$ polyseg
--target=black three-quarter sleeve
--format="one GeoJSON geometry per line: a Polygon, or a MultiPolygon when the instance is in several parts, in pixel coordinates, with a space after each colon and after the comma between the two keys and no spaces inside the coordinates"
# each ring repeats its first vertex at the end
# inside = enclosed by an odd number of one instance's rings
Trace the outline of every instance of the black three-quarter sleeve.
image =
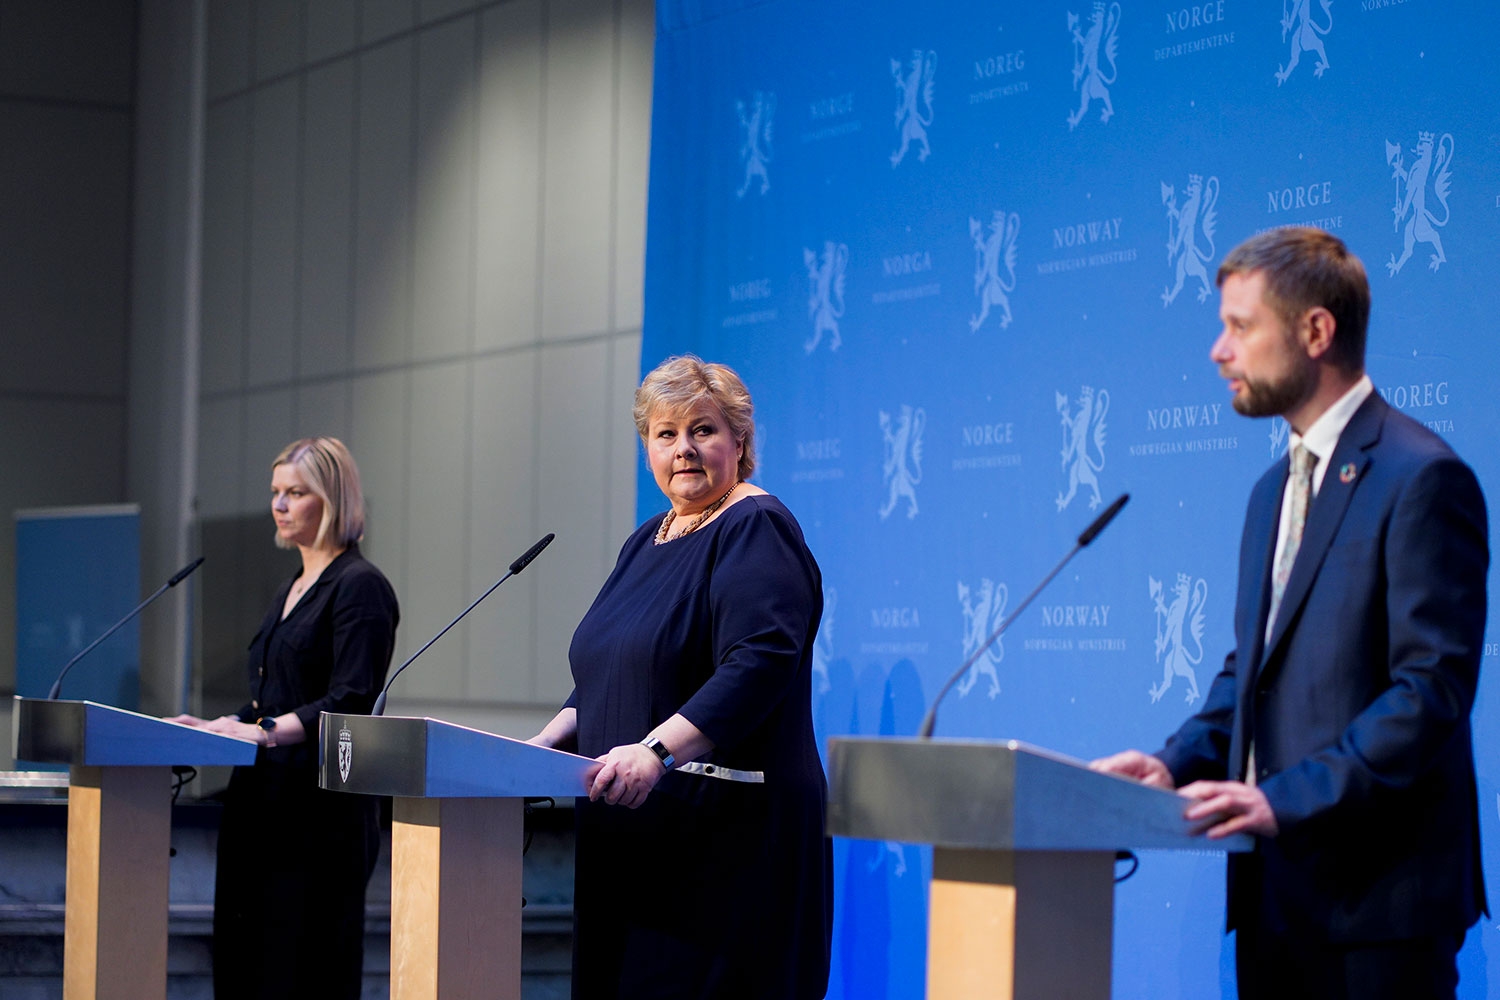
{"type": "Polygon", "coordinates": [[[333,583],[326,620],[332,636],[332,660],[326,693],[293,709],[302,722],[310,740],[315,737],[320,713],[324,711],[352,714],[369,713],[389,670],[394,648],[395,632],[399,616],[394,592],[382,575],[362,561],[333,583]]]}

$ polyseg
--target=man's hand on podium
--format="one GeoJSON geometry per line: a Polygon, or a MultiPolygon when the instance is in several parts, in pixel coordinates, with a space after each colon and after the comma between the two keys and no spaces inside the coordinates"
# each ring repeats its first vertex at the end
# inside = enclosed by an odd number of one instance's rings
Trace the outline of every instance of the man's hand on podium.
{"type": "Polygon", "coordinates": [[[1169,791],[1174,789],[1175,785],[1171,774],[1164,763],[1159,759],[1136,750],[1128,750],[1123,752],[1090,761],[1089,768],[1095,771],[1134,779],[1147,785],[1169,791]]]}
{"type": "MultiPolygon", "coordinates": [[[[1197,825],[1211,839],[1219,839],[1239,832],[1274,838],[1279,829],[1274,815],[1263,793],[1255,786],[1235,781],[1195,781],[1178,790],[1178,794],[1193,802],[1184,812],[1184,818],[1197,825]]],[[[1135,750],[1126,751],[1090,761],[1090,770],[1134,779],[1150,786],[1170,791],[1175,787],[1171,773],[1160,759],[1135,750]]]]}
{"type": "Polygon", "coordinates": [[[1269,838],[1277,835],[1279,828],[1274,814],[1263,792],[1257,787],[1239,781],[1195,781],[1179,789],[1179,794],[1196,802],[1184,814],[1189,821],[1205,824],[1208,838],[1219,839],[1237,833],[1247,833],[1269,838]]]}

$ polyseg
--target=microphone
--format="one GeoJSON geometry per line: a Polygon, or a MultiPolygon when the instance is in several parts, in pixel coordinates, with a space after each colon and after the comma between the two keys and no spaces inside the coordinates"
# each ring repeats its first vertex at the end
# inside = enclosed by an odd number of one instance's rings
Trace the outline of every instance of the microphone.
{"type": "Polygon", "coordinates": [[[1129,499],[1129,494],[1122,494],[1103,512],[1078,536],[1077,543],[1078,548],[1086,547],[1097,537],[1127,503],[1129,499]]]}
{"type": "Polygon", "coordinates": [[[74,665],[86,655],[134,618],[169,589],[176,586],[195,571],[204,561],[204,557],[200,557],[177,572],[169,580],[91,643],[70,659],[60,671],[47,696],[47,700],[55,700],[59,698],[63,679],[74,665]]]}
{"type": "Polygon", "coordinates": [[[548,533],[509,565],[507,576],[519,574],[555,539],[555,533],[548,533]]]}
{"type": "Polygon", "coordinates": [[[1116,516],[1129,500],[1129,494],[1122,494],[1111,504],[1077,537],[1075,544],[1063,558],[1027,596],[1022,602],[952,675],[948,678],[935,697],[922,722],[917,735],[919,739],[931,739],[934,730],[938,707],[948,691],[993,644],[1076,554],[1080,550],[1090,544],[1116,516]]]}
{"type": "Polygon", "coordinates": [[[440,631],[430,639],[393,673],[376,699],[370,714],[374,716],[382,716],[385,707],[389,690],[397,676],[409,666],[441,637],[483,601],[509,578],[520,573],[555,539],[555,533],[548,533],[509,565],[507,573],[440,631]]]}

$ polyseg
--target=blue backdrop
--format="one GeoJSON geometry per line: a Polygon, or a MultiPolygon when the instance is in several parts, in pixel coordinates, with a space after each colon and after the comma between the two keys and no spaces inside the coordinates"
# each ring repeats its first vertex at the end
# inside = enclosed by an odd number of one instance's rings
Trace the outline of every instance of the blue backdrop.
{"type": "MultiPolygon", "coordinates": [[[[912,734],[935,688],[1115,495],[1129,490],[1134,502],[955,690],[939,720],[939,734],[1021,738],[1085,758],[1131,745],[1153,750],[1197,704],[1229,648],[1238,534],[1250,483],[1285,449],[1286,424],[1238,417],[1206,353],[1218,330],[1213,272],[1229,247],[1269,226],[1312,223],[1341,235],[1366,262],[1375,295],[1368,369],[1385,398],[1446,436],[1497,496],[1495,352],[1487,322],[1500,304],[1500,108],[1491,51],[1500,33],[1500,6],[1478,0],[1214,0],[1210,2],[828,3],[659,0],[643,367],[685,350],[738,367],[756,397],[762,483],[797,512],[824,571],[827,591],[813,695],[820,734],[912,734]]],[[[1117,896],[1116,997],[1232,997],[1232,946],[1224,937],[1221,859],[1151,853],[1117,896]]],[[[922,995],[929,855],[908,845],[838,841],[836,958],[830,997],[866,1000],[922,995]]],[[[1500,872],[1500,704],[1487,674],[1475,712],[1488,871],[1500,872]]],[[[1461,996],[1483,998],[1500,978],[1500,933],[1485,920],[1463,951],[1461,996]]],[[[641,476],[641,516],[664,507],[648,474],[641,476]]],[[[1498,662],[1492,624],[1484,665],[1498,662]]]]}

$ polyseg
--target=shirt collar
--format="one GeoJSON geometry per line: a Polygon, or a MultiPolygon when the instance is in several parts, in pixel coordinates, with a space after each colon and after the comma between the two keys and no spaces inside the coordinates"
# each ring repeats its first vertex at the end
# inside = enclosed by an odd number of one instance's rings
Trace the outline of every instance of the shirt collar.
{"type": "Polygon", "coordinates": [[[1317,418],[1302,436],[1293,431],[1289,435],[1289,449],[1301,444],[1314,453],[1320,462],[1326,462],[1330,457],[1344,429],[1358,409],[1373,391],[1373,383],[1366,373],[1352,387],[1317,418]]]}

